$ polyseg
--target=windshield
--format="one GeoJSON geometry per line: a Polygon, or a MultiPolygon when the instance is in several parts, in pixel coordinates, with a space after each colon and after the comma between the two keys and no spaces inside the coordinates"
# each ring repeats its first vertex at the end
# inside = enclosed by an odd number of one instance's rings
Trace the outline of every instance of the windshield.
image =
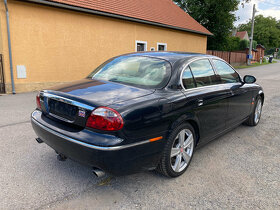
{"type": "Polygon", "coordinates": [[[108,61],[103,64],[90,74],[89,77],[94,79],[101,80],[116,82],[144,88],[159,88],[164,87],[167,83],[169,79],[170,75],[171,67],[170,63],[164,60],[160,59],[141,56],[121,56],[108,61]]]}

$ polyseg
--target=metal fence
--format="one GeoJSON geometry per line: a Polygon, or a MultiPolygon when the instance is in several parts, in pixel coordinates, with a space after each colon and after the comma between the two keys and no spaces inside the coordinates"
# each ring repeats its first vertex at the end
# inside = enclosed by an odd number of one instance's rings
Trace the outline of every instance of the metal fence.
{"type": "Polygon", "coordinates": [[[207,54],[216,56],[221,58],[228,62],[228,63],[233,64],[243,64],[247,62],[247,55],[244,51],[244,53],[240,52],[235,52],[221,51],[207,50],[207,54]]]}

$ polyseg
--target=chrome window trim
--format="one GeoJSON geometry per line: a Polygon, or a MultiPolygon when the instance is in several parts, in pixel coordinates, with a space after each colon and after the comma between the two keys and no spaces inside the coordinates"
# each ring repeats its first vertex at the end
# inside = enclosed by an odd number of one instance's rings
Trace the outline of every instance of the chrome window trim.
{"type": "Polygon", "coordinates": [[[73,143],[78,144],[85,147],[98,150],[107,151],[112,151],[124,149],[140,145],[148,143],[150,143],[150,141],[148,140],[146,140],[134,143],[124,145],[108,147],[92,145],[92,144],[85,143],[83,142],[72,138],[60,133],[53,130],[40,123],[33,118],[31,118],[32,122],[48,132],[52,133],[52,134],[64,139],[73,143]]]}
{"type": "Polygon", "coordinates": [[[183,73],[188,66],[193,62],[198,60],[207,59],[212,67],[215,75],[216,75],[216,73],[214,67],[213,67],[211,62],[210,59],[212,57],[208,57],[204,56],[206,57],[199,57],[191,59],[184,65],[183,69],[180,74],[180,84],[183,90],[185,91],[194,89],[207,87],[211,86],[215,86],[213,85],[209,85],[201,87],[197,87],[189,89],[186,89],[183,84],[182,77],[183,77],[183,73]]]}
{"type": "Polygon", "coordinates": [[[228,84],[241,84],[239,83],[229,83],[227,84],[222,84],[210,85],[199,87],[188,89],[185,90],[186,94],[188,92],[192,92],[198,90],[209,89],[209,87],[221,87],[225,86],[226,87],[230,85],[228,84]]]}
{"type": "Polygon", "coordinates": [[[42,92],[40,94],[41,96],[49,98],[55,100],[63,102],[69,104],[85,109],[91,111],[95,109],[97,107],[95,107],[88,105],[75,101],[71,99],[56,95],[50,93],[42,92]]]}
{"type": "Polygon", "coordinates": [[[232,70],[238,74],[239,78],[240,81],[238,82],[242,83],[243,82],[242,78],[238,72],[234,69],[234,67],[224,60],[218,57],[216,58],[217,57],[213,57],[212,56],[211,61],[213,64],[213,68],[214,68],[216,73],[218,74],[216,75],[219,75],[216,69],[216,67],[213,61],[214,60],[219,60],[225,63],[231,68],[232,68],[232,70]]]}
{"type": "Polygon", "coordinates": [[[199,57],[191,59],[185,64],[180,74],[180,84],[182,88],[182,90],[186,92],[195,90],[200,89],[212,87],[219,86],[224,86],[230,84],[242,84],[242,80],[240,74],[229,64],[222,59],[218,57],[209,57],[203,56],[205,57],[199,57]],[[209,85],[201,87],[197,87],[189,89],[186,89],[183,84],[182,77],[183,77],[183,73],[188,66],[193,62],[198,60],[202,60],[203,59],[208,59],[212,67],[215,74],[216,75],[218,75],[216,69],[215,65],[212,63],[212,59],[215,59],[220,60],[224,62],[230,66],[238,75],[240,80],[240,82],[234,83],[223,84],[209,85]]]}

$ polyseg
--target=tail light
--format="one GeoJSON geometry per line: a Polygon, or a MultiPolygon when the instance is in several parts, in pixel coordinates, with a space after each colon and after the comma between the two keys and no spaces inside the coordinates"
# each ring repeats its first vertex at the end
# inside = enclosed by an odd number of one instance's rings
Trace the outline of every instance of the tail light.
{"type": "Polygon", "coordinates": [[[115,131],[120,130],[123,126],[123,120],[121,116],[116,110],[106,107],[99,107],[92,112],[87,121],[86,126],[91,128],[108,131],[115,131]]]}
{"type": "Polygon", "coordinates": [[[41,110],[40,96],[40,93],[38,93],[36,97],[37,108],[41,110]]]}

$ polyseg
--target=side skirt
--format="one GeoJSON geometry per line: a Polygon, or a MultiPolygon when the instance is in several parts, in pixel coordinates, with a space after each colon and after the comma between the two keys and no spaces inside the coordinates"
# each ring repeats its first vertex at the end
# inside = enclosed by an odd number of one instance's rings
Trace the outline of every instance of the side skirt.
{"type": "Polygon", "coordinates": [[[242,120],[242,121],[238,123],[233,125],[219,133],[213,137],[206,141],[204,141],[204,142],[197,145],[196,149],[198,149],[204,146],[210,142],[218,138],[231,131],[235,128],[239,126],[247,120],[248,120],[249,117],[246,117],[246,118],[242,120]]]}

